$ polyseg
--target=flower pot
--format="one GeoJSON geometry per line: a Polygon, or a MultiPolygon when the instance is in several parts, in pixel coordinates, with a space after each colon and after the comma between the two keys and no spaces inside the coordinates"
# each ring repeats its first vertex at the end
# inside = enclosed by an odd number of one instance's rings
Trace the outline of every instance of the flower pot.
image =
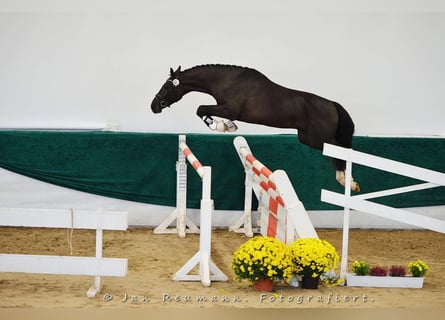
{"type": "Polygon", "coordinates": [[[271,279],[261,279],[254,283],[255,290],[258,291],[266,292],[270,292],[272,291],[274,286],[273,284],[273,280],[271,279]]]}
{"type": "Polygon", "coordinates": [[[423,277],[418,277],[406,276],[402,277],[380,276],[360,276],[353,274],[346,274],[346,282],[347,286],[368,287],[381,287],[404,288],[422,288],[424,279],[423,277]]]}
{"type": "Polygon", "coordinates": [[[304,289],[318,289],[319,279],[319,277],[313,278],[315,277],[309,276],[303,276],[302,279],[301,283],[301,287],[304,289]]]}
{"type": "Polygon", "coordinates": [[[299,278],[301,281],[301,277],[296,277],[298,276],[294,274],[290,281],[289,280],[289,285],[293,287],[299,287],[299,281],[300,283],[299,278]]]}

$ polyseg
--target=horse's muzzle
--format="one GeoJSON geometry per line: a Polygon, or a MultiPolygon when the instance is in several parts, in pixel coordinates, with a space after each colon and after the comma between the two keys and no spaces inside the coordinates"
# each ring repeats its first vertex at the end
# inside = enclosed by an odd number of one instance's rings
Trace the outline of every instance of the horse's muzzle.
{"type": "Polygon", "coordinates": [[[155,107],[151,106],[153,107],[151,108],[153,113],[157,114],[162,112],[162,109],[158,108],[159,107],[155,107]]]}
{"type": "Polygon", "coordinates": [[[151,108],[154,114],[155,113],[161,113],[164,107],[165,108],[167,105],[168,104],[164,101],[163,100],[159,101],[160,99],[156,97],[152,102],[151,104],[151,108]]]}

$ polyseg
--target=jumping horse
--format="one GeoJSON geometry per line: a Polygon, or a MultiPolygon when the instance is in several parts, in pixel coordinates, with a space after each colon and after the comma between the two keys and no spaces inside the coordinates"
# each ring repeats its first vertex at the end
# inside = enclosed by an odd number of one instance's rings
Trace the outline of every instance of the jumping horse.
{"type": "MultiPolygon", "coordinates": [[[[217,101],[215,105],[200,105],[197,110],[197,114],[210,129],[224,132],[238,130],[234,120],[274,127],[283,128],[297,128],[300,142],[315,149],[322,150],[324,142],[348,148],[352,148],[352,138],[354,131],[354,124],[348,112],[338,103],[311,93],[286,88],[273,82],[257,70],[245,67],[222,65],[201,65],[182,71],[180,66],[175,71],[170,67],[170,75],[152,101],[151,108],[154,113],[159,113],[165,108],[180,100],[186,94],[193,91],[209,94],[217,101]],[[218,117],[223,119],[217,121],[212,117],[218,117]]],[[[338,159],[333,159],[336,172],[336,179],[341,185],[345,186],[345,161],[338,159]]],[[[352,181],[351,188],[354,192],[360,190],[359,183],[352,181]]]]}

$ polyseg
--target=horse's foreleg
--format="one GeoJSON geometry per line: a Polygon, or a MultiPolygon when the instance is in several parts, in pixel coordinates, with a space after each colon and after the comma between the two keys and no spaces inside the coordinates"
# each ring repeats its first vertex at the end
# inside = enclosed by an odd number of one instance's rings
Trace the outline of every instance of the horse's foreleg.
{"type": "Polygon", "coordinates": [[[237,130],[238,128],[237,126],[233,121],[229,120],[220,120],[217,125],[217,130],[224,132],[233,132],[237,130]]]}
{"type": "Polygon", "coordinates": [[[222,132],[232,132],[237,130],[238,128],[235,123],[230,120],[216,120],[214,119],[210,116],[204,116],[202,119],[207,126],[212,130],[216,130],[222,132]]]}
{"type": "Polygon", "coordinates": [[[201,117],[201,118],[204,122],[209,128],[209,129],[214,130],[216,130],[217,126],[217,124],[216,124],[214,119],[210,116],[205,116],[201,117]]]}
{"type": "Polygon", "coordinates": [[[215,130],[223,132],[229,131],[230,132],[236,131],[238,128],[235,123],[229,120],[232,116],[232,112],[228,108],[224,106],[214,105],[202,105],[197,109],[197,114],[211,130],[215,130]],[[222,117],[227,120],[213,120],[212,116],[222,117]]]}
{"type": "MultiPolygon", "coordinates": [[[[337,170],[336,173],[336,180],[343,186],[347,185],[346,184],[346,179],[345,172],[343,171],[337,170]]],[[[360,187],[358,183],[353,180],[353,177],[351,177],[351,190],[357,192],[361,191],[360,190],[360,187]]]]}

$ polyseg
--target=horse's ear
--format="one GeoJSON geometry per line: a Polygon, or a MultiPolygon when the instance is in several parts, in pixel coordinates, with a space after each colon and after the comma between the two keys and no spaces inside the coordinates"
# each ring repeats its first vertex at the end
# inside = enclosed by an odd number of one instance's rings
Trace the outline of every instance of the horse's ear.
{"type": "Polygon", "coordinates": [[[181,67],[180,64],[175,72],[176,76],[177,75],[181,72],[181,67]]]}
{"type": "Polygon", "coordinates": [[[174,73],[175,73],[173,69],[174,68],[170,68],[170,74],[171,78],[174,78],[174,73]]]}

